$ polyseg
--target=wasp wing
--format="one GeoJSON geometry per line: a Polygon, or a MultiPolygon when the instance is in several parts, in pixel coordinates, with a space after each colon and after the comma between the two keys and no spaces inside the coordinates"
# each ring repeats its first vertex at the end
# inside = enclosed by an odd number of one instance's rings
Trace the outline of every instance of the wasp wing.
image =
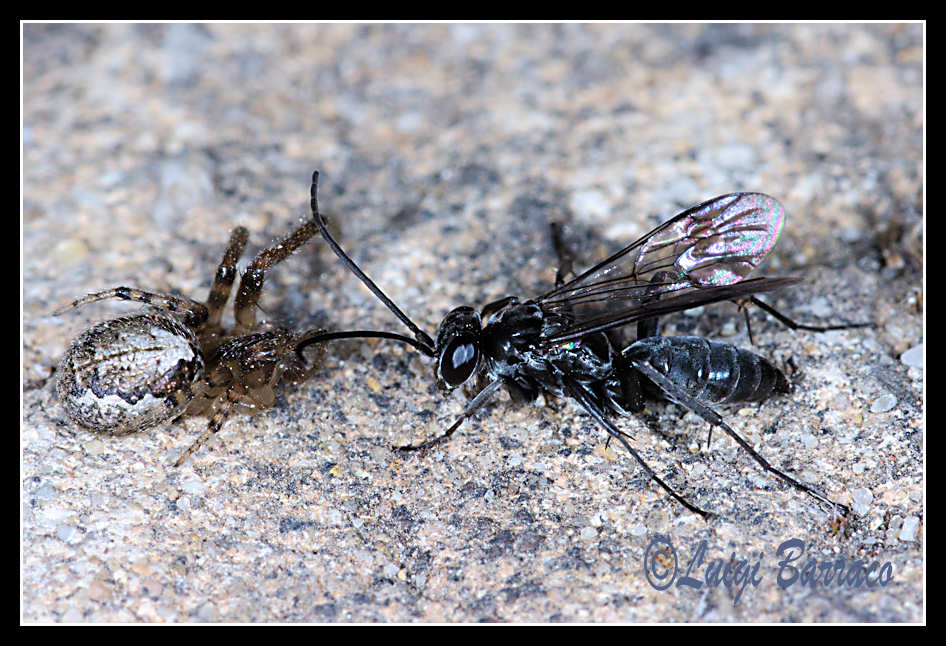
{"type": "MultiPolygon", "coordinates": [[[[638,300],[634,297],[629,297],[630,306],[622,308],[609,308],[598,314],[578,317],[573,312],[563,311],[562,313],[567,323],[564,327],[547,337],[543,342],[548,345],[554,345],[573,340],[588,334],[618,327],[643,320],[727,300],[735,300],[752,295],[771,291],[795,284],[803,280],[798,277],[758,277],[729,285],[702,287],[691,286],[679,289],[658,300],[638,300]]],[[[610,297],[611,301],[616,302],[626,300],[616,288],[610,297]]],[[[636,294],[636,288],[630,288],[631,293],[636,294]]]]}
{"type": "MultiPolygon", "coordinates": [[[[774,246],[784,226],[785,212],[778,200],[762,193],[734,193],[717,197],[687,209],[587,271],[537,299],[544,309],[583,319],[604,315],[608,312],[636,307],[642,302],[665,297],[671,293],[692,288],[710,288],[738,284],[755,268],[774,246]]],[[[687,309],[678,305],[672,311],[687,309]]]]}

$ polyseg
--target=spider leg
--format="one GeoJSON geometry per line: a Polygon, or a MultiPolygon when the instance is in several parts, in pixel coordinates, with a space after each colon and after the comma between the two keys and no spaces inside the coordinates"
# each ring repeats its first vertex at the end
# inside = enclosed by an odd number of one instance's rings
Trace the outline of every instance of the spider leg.
{"type": "Polygon", "coordinates": [[[207,326],[219,326],[224,306],[229,297],[236,275],[236,264],[245,249],[248,238],[248,232],[245,227],[239,226],[232,231],[230,240],[217,270],[207,299],[208,317],[207,326]]]}
{"type": "Polygon", "coordinates": [[[243,273],[234,303],[234,312],[236,323],[233,333],[237,335],[249,333],[255,326],[256,309],[260,296],[266,271],[289,256],[317,233],[319,229],[313,220],[308,220],[286,237],[263,250],[258,254],[243,273]]]}
{"type": "Polygon", "coordinates": [[[207,321],[208,313],[207,307],[203,304],[185,297],[181,297],[168,294],[150,292],[130,287],[122,286],[114,288],[90,294],[74,301],[70,304],[56,310],[53,314],[57,316],[71,309],[95,302],[112,298],[129,301],[144,303],[166,311],[185,313],[184,323],[195,328],[207,321]]]}
{"type": "Polygon", "coordinates": [[[225,398],[218,409],[210,420],[206,429],[191,445],[174,464],[175,468],[181,466],[186,460],[190,456],[209,440],[212,436],[218,432],[229,414],[233,406],[240,398],[241,394],[238,388],[232,386],[226,390],[225,398]]]}

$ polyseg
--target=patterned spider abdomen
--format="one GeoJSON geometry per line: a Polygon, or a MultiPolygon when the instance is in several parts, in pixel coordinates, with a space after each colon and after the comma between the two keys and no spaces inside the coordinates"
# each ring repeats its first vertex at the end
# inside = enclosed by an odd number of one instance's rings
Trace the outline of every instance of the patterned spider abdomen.
{"type": "Polygon", "coordinates": [[[60,400],[69,417],[77,423],[96,431],[116,435],[132,433],[170,420],[182,413],[198,391],[204,371],[204,362],[195,332],[170,314],[149,312],[105,321],[93,326],[74,340],[59,365],[57,387],[60,400]]]}

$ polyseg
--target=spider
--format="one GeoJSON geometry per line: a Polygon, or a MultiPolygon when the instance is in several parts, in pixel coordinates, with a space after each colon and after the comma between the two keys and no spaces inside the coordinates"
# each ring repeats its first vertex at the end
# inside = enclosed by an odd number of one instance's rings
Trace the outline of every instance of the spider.
{"type": "Polygon", "coordinates": [[[87,295],[56,311],[55,316],[80,306],[111,298],[148,304],[148,310],[98,323],[75,338],[58,366],[57,391],[66,413],[76,423],[97,432],[113,435],[127,435],[171,420],[183,414],[205,414],[210,416],[207,428],[174,464],[179,466],[219,430],[234,408],[265,409],[274,404],[274,387],[283,379],[298,383],[310,376],[321,360],[325,345],[319,344],[317,354],[307,363],[300,346],[308,339],[312,344],[323,330],[315,329],[298,334],[284,327],[269,326],[257,331],[256,312],[266,271],[283,260],[320,230],[310,219],[284,239],[259,252],[242,275],[233,305],[235,324],[228,333],[221,325],[221,317],[237,273],[236,265],[247,244],[248,230],[236,226],[215,275],[206,303],[178,296],[123,286],[87,295]]]}

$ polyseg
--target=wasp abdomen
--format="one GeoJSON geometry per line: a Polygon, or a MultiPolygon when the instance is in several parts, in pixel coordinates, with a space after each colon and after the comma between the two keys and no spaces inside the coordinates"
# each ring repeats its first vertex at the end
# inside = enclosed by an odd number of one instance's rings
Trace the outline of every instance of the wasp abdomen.
{"type": "Polygon", "coordinates": [[[639,340],[627,348],[623,353],[627,358],[645,361],[691,396],[707,402],[722,403],[765,400],[776,392],[783,393],[789,391],[788,383],[782,372],[766,359],[752,352],[729,344],[712,341],[701,337],[682,336],[678,337],[650,337],[639,340]]]}

